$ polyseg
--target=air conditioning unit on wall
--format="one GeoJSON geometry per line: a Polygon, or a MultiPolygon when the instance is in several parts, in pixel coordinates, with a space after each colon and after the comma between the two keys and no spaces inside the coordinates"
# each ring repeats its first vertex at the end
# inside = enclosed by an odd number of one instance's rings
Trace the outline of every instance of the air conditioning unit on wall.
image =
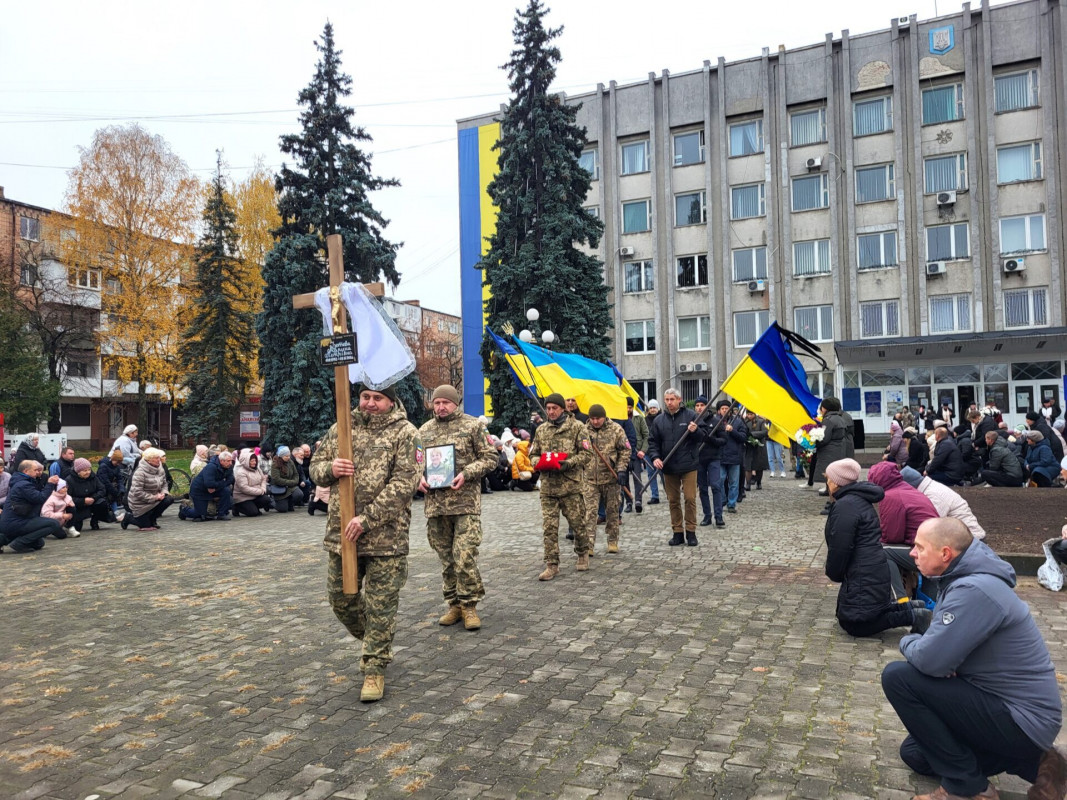
{"type": "Polygon", "coordinates": [[[945,191],[937,194],[936,202],[939,207],[951,206],[955,204],[957,199],[957,191],[945,191]]]}
{"type": "Polygon", "coordinates": [[[622,257],[630,257],[634,256],[635,252],[634,247],[630,246],[626,246],[619,249],[619,255],[622,257]]]}
{"type": "Polygon", "coordinates": [[[818,157],[807,158],[805,165],[808,170],[813,170],[821,168],[822,164],[822,159],[818,157]]]}
{"type": "Polygon", "coordinates": [[[1010,258],[1003,261],[1003,271],[1006,273],[1015,273],[1025,271],[1025,263],[1023,258],[1010,258]]]}
{"type": "Polygon", "coordinates": [[[692,371],[691,365],[687,364],[679,364],[679,373],[687,373],[692,371]]]}
{"type": "Polygon", "coordinates": [[[706,372],[708,368],[708,362],[698,362],[693,365],[695,372],[706,372]]]}
{"type": "Polygon", "coordinates": [[[926,273],[928,276],[943,275],[947,273],[947,263],[942,261],[943,262],[931,262],[926,264],[926,273]]]}
{"type": "Polygon", "coordinates": [[[766,282],[761,279],[759,280],[753,280],[748,282],[748,291],[751,293],[761,293],[765,291],[766,287],[766,282]]]}

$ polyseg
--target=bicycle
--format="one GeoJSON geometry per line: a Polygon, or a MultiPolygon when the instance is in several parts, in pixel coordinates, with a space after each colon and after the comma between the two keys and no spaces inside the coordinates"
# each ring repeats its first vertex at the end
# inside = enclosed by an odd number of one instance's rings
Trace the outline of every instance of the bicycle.
{"type": "Polygon", "coordinates": [[[167,467],[168,489],[169,493],[177,500],[188,498],[191,484],[191,478],[188,472],[179,468],[173,468],[167,467]]]}

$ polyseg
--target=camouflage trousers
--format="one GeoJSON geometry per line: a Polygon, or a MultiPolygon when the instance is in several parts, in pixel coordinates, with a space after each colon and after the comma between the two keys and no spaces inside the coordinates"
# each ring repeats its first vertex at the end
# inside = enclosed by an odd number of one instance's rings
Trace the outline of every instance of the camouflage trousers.
{"type": "Polygon", "coordinates": [[[340,555],[330,552],[329,557],[327,586],[329,602],[336,616],[354,637],[363,641],[361,671],[368,675],[383,675],[392,658],[391,644],[394,638],[400,590],[406,582],[408,569],[407,556],[358,557],[358,569],[360,592],[352,597],[343,593],[342,560],[340,555]]]}
{"type": "Polygon", "coordinates": [[[590,548],[584,498],[578,493],[559,497],[540,495],[543,520],[544,538],[544,559],[547,564],[559,565],[560,554],[558,538],[559,532],[559,517],[561,512],[575,534],[575,553],[582,555],[590,552],[590,548]]]}
{"type": "Polygon", "coordinates": [[[438,555],[441,562],[443,596],[448,605],[462,605],[475,604],[484,597],[485,592],[477,564],[478,551],[482,538],[481,515],[473,514],[459,514],[427,517],[427,536],[430,545],[438,555]]]}
{"type": "Polygon", "coordinates": [[[617,483],[596,485],[586,482],[583,490],[590,546],[592,550],[595,544],[600,501],[604,501],[605,509],[605,521],[608,544],[619,542],[620,520],[619,514],[620,502],[619,487],[617,483]]]}

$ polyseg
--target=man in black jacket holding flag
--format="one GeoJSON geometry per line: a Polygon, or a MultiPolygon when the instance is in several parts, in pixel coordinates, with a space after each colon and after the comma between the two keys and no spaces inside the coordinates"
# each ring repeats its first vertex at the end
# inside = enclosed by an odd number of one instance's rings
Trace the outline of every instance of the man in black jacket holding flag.
{"type": "Polygon", "coordinates": [[[648,454],[654,467],[662,472],[669,504],[673,535],[668,545],[675,546],[685,544],[696,547],[696,512],[697,472],[699,465],[699,449],[704,440],[698,432],[697,416],[692,410],[683,406],[680,392],[670,387],[664,394],[665,410],[656,416],[650,425],[648,454]]]}

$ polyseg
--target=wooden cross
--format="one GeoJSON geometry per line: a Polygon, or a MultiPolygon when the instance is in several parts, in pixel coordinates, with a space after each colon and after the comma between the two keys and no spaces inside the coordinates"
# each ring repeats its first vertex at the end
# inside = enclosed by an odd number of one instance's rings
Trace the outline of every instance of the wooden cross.
{"type": "MultiPolygon", "coordinates": [[[[352,595],[359,593],[357,553],[356,543],[345,538],[342,533],[355,515],[354,477],[346,475],[339,478],[338,488],[340,507],[340,517],[343,590],[345,594],[352,595]]],[[[352,442],[350,385],[347,365],[335,366],[335,400],[337,423],[338,457],[349,461],[353,460],[352,442]]],[[[338,233],[327,236],[329,267],[329,281],[333,331],[334,335],[348,333],[346,313],[340,298],[340,287],[344,280],[344,273],[342,253],[342,238],[338,233]]],[[[315,293],[294,295],[293,300],[294,309],[316,308],[315,293]]]]}

